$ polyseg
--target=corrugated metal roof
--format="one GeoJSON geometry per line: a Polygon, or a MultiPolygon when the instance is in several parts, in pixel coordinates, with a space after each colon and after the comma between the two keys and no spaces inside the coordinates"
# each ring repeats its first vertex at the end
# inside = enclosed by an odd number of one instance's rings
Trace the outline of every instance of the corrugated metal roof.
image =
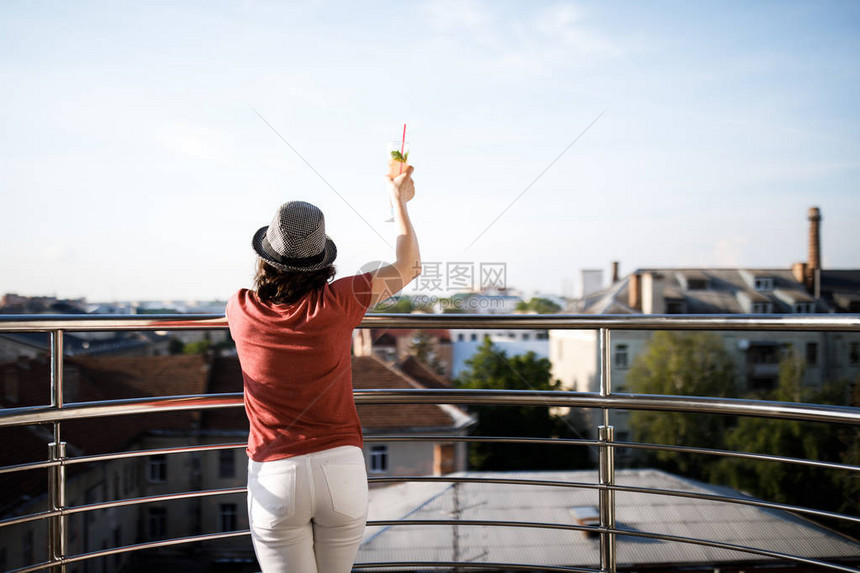
{"type": "MultiPolygon", "coordinates": [[[[860,544],[784,512],[729,503],[627,492],[616,492],[617,525],[631,530],[705,539],[816,558],[860,558],[860,544]]],[[[587,538],[582,532],[516,527],[420,526],[372,528],[359,550],[357,562],[400,561],[477,561],[596,567],[599,559],[599,538],[587,538]]],[[[575,525],[570,506],[598,506],[597,490],[500,484],[463,483],[459,484],[401,484],[371,490],[371,519],[448,519],[541,522],[575,525]]],[[[635,565],[658,564],[715,564],[745,561],[759,561],[766,558],[729,550],[622,535],[617,542],[618,563],[635,565]]],[[[698,483],[657,470],[624,470],[617,473],[617,483],[633,486],[744,497],[732,490],[698,483]]],[[[553,472],[470,473],[457,475],[597,483],[597,474],[593,471],[553,472]]]]}

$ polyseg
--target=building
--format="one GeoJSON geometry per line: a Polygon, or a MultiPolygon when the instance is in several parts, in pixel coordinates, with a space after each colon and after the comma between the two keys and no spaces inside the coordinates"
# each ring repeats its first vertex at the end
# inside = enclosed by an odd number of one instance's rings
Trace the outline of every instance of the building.
{"type": "Polygon", "coordinates": [[[532,352],[541,358],[549,358],[550,354],[549,336],[547,330],[527,330],[521,329],[513,330],[491,329],[451,329],[452,347],[452,376],[456,377],[469,368],[466,362],[476,353],[486,337],[488,337],[496,349],[504,352],[509,356],[519,355],[532,352]]]}
{"type": "MultiPolygon", "coordinates": [[[[66,403],[177,394],[197,394],[205,392],[209,367],[202,356],[184,356],[99,358],[83,357],[65,359],[64,370],[66,403]]],[[[93,466],[86,464],[68,464],[66,497],[69,506],[80,506],[123,498],[133,498],[170,492],[200,489],[203,484],[201,474],[194,471],[194,457],[155,455],[146,457],[112,460],[93,466]]],[[[77,554],[177,535],[198,525],[194,501],[183,500],[161,504],[106,509],[69,515],[68,553],[77,554]]],[[[200,413],[171,412],[158,415],[155,424],[152,416],[141,415],[68,421],[62,425],[62,434],[69,457],[176,446],[185,443],[199,426],[200,413]]],[[[0,386],[3,407],[49,405],[50,364],[46,359],[23,359],[0,365],[0,386]]],[[[3,518],[48,510],[47,472],[43,470],[12,474],[0,474],[3,518]]],[[[4,529],[0,538],[0,562],[5,561],[4,571],[45,560],[46,521],[35,521],[4,529]]],[[[47,458],[48,444],[54,439],[49,426],[5,428],[0,434],[0,439],[16,447],[0,449],[0,466],[9,466],[47,458]]],[[[90,563],[69,565],[69,572],[95,572],[119,570],[132,558],[131,554],[113,556],[90,563]]]]}
{"type": "Polygon", "coordinates": [[[380,329],[355,329],[353,336],[353,351],[355,356],[376,356],[384,361],[392,363],[401,361],[419,351],[418,347],[423,345],[427,361],[433,363],[444,376],[451,377],[452,359],[451,334],[448,329],[380,329]]]}
{"type": "MultiPolygon", "coordinates": [[[[90,464],[67,465],[67,498],[70,508],[107,501],[194,491],[239,488],[246,485],[247,461],[243,445],[247,442],[248,422],[243,409],[231,408],[188,412],[174,412],[68,421],[61,424],[68,457],[75,457],[138,450],[168,449],[196,445],[211,446],[203,452],[148,455],[90,464]]],[[[64,363],[64,401],[68,403],[166,396],[242,393],[243,382],[237,357],[197,355],[130,357],[67,357],[64,363]]],[[[78,554],[161,539],[248,529],[245,495],[235,493],[165,501],[70,514],[67,554],[78,554]]],[[[134,552],[68,565],[69,573],[91,573],[152,570],[159,558],[187,564],[186,572],[203,565],[212,568],[254,564],[249,538],[241,537],[159,550],[153,554],[134,552]]],[[[380,476],[413,475],[440,475],[466,469],[466,443],[367,441],[365,452],[369,474],[380,476]]],[[[463,436],[473,427],[474,419],[455,406],[414,404],[391,407],[362,404],[357,410],[367,437],[387,434],[463,436]]],[[[0,364],[0,407],[9,408],[50,404],[50,363],[45,357],[23,358],[0,364]]],[[[0,520],[48,510],[47,470],[36,470],[18,473],[0,473],[0,520]]],[[[0,570],[5,571],[46,560],[47,522],[39,520],[0,529],[0,570]]],[[[0,468],[45,459],[53,436],[50,426],[0,428],[0,438],[7,445],[0,449],[0,468]]],[[[371,356],[354,358],[353,373],[356,389],[423,388],[402,371],[371,356]]],[[[409,364],[407,368],[430,380],[432,372],[421,372],[421,365],[409,364]]]]}
{"type": "MultiPolygon", "coordinates": [[[[468,434],[477,421],[457,406],[429,404],[400,404],[393,408],[388,404],[358,405],[359,414],[366,439],[388,434],[418,436],[439,435],[464,436],[468,434]]],[[[462,442],[408,442],[376,440],[364,443],[368,474],[378,476],[440,475],[463,470],[467,469],[467,444],[462,442]]],[[[420,389],[426,387],[393,366],[371,356],[358,356],[353,359],[353,383],[356,390],[385,389],[420,389]]]]}
{"type": "MultiPolygon", "coordinates": [[[[631,531],[690,537],[839,562],[856,566],[860,563],[860,543],[787,512],[737,504],[682,497],[638,493],[616,492],[617,527],[631,531]]],[[[420,561],[434,562],[523,563],[539,566],[599,567],[599,536],[573,530],[455,525],[400,525],[368,528],[357,558],[357,563],[420,561]]],[[[372,490],[369,520],[490,520],[550,523],[565,525],[593,525],[598,503],[598,490],[581,488],[505,484],[436,482],[398,484],[372,490]]],[[[717,548],[619,534],[616,541],[618,570],[655,571],[782,571],[776,559],[717,548]]],[[[618,470],[615,478],[618,485],[745,498],[737,491],[694,481],[654,469],[618,470]]],[[[465,473],[456,476],[556,481],[570,483],[597,483],[597,471],[563,471],[559,472],[465,473]]],[[[790,570],[799,573],[821,569],[783,563],[790,570]]],[[[384,571],[414,569],[385,567],[384,571]]]]}
{"type": "MultiPolygon", "coordinates": [[[[646,268],[640,269],[583,299],[579,311],[586,314],[804,314],[846,312],[856,312],[860,301],[860,270],[829,270],[821,268],[819,237],[821,216],[817,207],[809,210],[809,253],[807,262],[794,264],[791,269],[646,268]]],[[[855,380],[860,376],[860,335],[855,333],[791,332],[756,331],[752,332],[720,332],[724,345],[734,361],[741,394],[772,389],[777,384],[779,361],[791,351],[805,360],[804,384],[819,388],[823,382],[842,379],[855,380]]],[[[583,392],[599,392],[599,345],[597,331],[552,330],[550,334],[550,355],[554,378],[559,379],[565,389],[583,392]]],[[[627,391],[626,375],[636,356],[646,348],[651,336],[650,331],[613,331],[610,342],[610,371],[613,391],[627,391]]],[[[623,440],[629,437],[626,413],[618,412],[614,422],[617,439],[623,440]]]]}

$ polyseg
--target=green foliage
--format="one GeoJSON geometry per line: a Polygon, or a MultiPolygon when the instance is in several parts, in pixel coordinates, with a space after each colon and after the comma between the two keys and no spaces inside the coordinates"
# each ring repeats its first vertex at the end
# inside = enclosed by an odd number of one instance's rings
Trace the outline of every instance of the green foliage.
{"type": "MultiPolygon", "coordinates": [[[[549,359],[537,357],[533,352],[511,357],[494,347],[486,336],[477,352],[466,364],[471,368],[460,376],[457,386],[464,388],[490,390],[527,390],[550,391],[559,389],[561,382],[551,380],[549,359]]],[[[500,471],[522,469],[532,470],[589,467],[587,452],[581,447],[565,447],[549,445],[476,443],[470,446],[470,469],[500,471]]],[[[537,406],[533,407],[488,405],[475,407],[470,410],[478,416],[478,426],[474,434],[480,436],[570,437],[577,431],[569,428],[561,418],[552,414],[549,407],[537,406]]]]}
{"type": "Polygon", "coordinates": [[[212,344],[208,339],[202,340],[185,344],[183,350],[183,354],[191,355],[192,354],[205,354],[211,348],[212,344]]]}
{"type": "Polygon", "coordinates": [[[172,355],[183,354],[185,345],[181,340],[175,337],[171,337],[168,344],[168,352],[172,355]]]}
{"type": "Polygon", "coordinates": [[[414,335],[409,347],[410,353],[436,373],[442,373],[444,370],[436,354],[436,350],[432,342],[432,337],[426,332],[422,330],[417,330],[414,335]]]}
{"type": "Polygon", "coordinates": [[[561,311],[562,307],[549,299],[537,297],[533,297],[529,302],[521,301],[516,305],[516,311],[532,311],[541,314],[553,314],[561,311]]]}
{"type": "MultiPolygon", "coordinates": [[[[859,465],[860,460],[860,431],[855,427],[741,416],[734,424],[728,417],[656,412],[632,412],[631,425],[637,440],[654,443],[696,446],[859,465]]],[[[657,452],[649,462],[670,471],[711,482],[722,483],[768,500],[854,514],[860,513],[860,482],[854,472],[821,469],[802,465],[703,455],[683,455],[670,452],[657,452]]],[[[635,359],[627,378],[631,390],[638,393],[728,397],[735,396],[735,377],[731,360],[718,337],[710,334],[691,334],[658,332],[647,349],[635,359]]],[[[845,405],[848,387],[846,382],[827,382],[816,388],[804,386],[805,362],[795,352],[785,355],[780,363],[777,387],[769,391],[750,394],[751,398],[787,402],[845,405]]],[[[859,529],[836,523],[830,524],[852,534],[860,533],[859,529]]]]}
{"type": "MultiPolygon", "coordinates": [[[[633,393],[724,397],[736,395],[735,366],[717,334],[704,333],[661,332],[655,333],[646,351],[636,357],[626,379],[633,393]]],[[[727,429],[726,417],[668,412],[633,411],[631,415],[631,427],[637,440],[652,443],[710,447],[717,446],[727,429]]],[[[655,453],[657,464],[670,471],[701,479],[707,477],[718,460],[664,451],[655,453]]]]}
{"type": "Polygon", "coordinates": [[[412,312],[415,310],[412,299],[407,296],[400,296],[395,298],[393,297],[381,302],[374,307],[370,312],[377,313],[390,313],[407,314],[412,312]]]}
{"type": "Polygon", "coordinates": [[[439,300],[442,306],[442,314],[466,314],[466,310],[455,303],[456,299],[452,297],[450,298],[443,298],[439,300]]]}
{"type": "MultiPolygon", "coordinates": [[[[724,458],[717,475],[734,487],[774,501],[855,513],[860,509],[860,489],[857,478],[846,472],[827,470],[802,465],[724,458]]],[[[759,418],[743,418],[725,435],[725,447],[734,450],[810,459],[856,464],[860,450],[857,446],[860,432],[855,428],[827,424],[759,418]]],[[[793,351],[780,362],[778,386],[764,398],[779,401],[838,405],[845,404],[847,384],[843,381],[823,385],[821,389],[804,387],[804,361],[793,351]]]]}

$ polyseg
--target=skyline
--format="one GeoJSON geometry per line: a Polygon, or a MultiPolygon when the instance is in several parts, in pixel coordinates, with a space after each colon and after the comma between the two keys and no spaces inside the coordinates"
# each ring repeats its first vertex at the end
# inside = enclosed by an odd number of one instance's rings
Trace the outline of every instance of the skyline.
{"type": "Polygon", "coordinates": [[[327,230],[338,246],[338,277],[354,273],[371,261],[393,259],[394,237],[382,182],[385,142],[398,138],[405,121],[415,167],[417,195],[410,207],[425,262],[506,263],[508,285],[528,292],[560,293],[571,280],[580,289],[579,271],[620,262],[622,275],[643,267],[733,267],[784,268],[806,259],[807,209],[821,207],[823,268],[860,268],[857,184],[860,179],[860,5],[840,2],[719,3],[455,2],[445,0],[360,7],[347,3],[244,3],[118,5],[10,2],[0,7],[0,70],[7,88],[0,93],[0,179],[6,216],[0,234],[0,292],[97,300],[226,299],[236,289],[250,285],[254,261],[249,239],[284,200],[301,199],[316,203],[326,214],[327,230]]]}

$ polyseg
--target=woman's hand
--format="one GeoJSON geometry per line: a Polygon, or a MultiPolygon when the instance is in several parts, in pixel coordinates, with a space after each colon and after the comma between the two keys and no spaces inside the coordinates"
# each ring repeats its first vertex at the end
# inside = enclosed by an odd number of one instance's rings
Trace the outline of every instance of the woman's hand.
{"type": "Polygon", "coordinates": [[[411,200],[415,194],[414,182],[411,176],[414,170],[413,166],[409,165],[403,173],[392,179],[390,176],[387,176],[389,183],[389,191],[392,203],[405,203],[411,200]]]}

